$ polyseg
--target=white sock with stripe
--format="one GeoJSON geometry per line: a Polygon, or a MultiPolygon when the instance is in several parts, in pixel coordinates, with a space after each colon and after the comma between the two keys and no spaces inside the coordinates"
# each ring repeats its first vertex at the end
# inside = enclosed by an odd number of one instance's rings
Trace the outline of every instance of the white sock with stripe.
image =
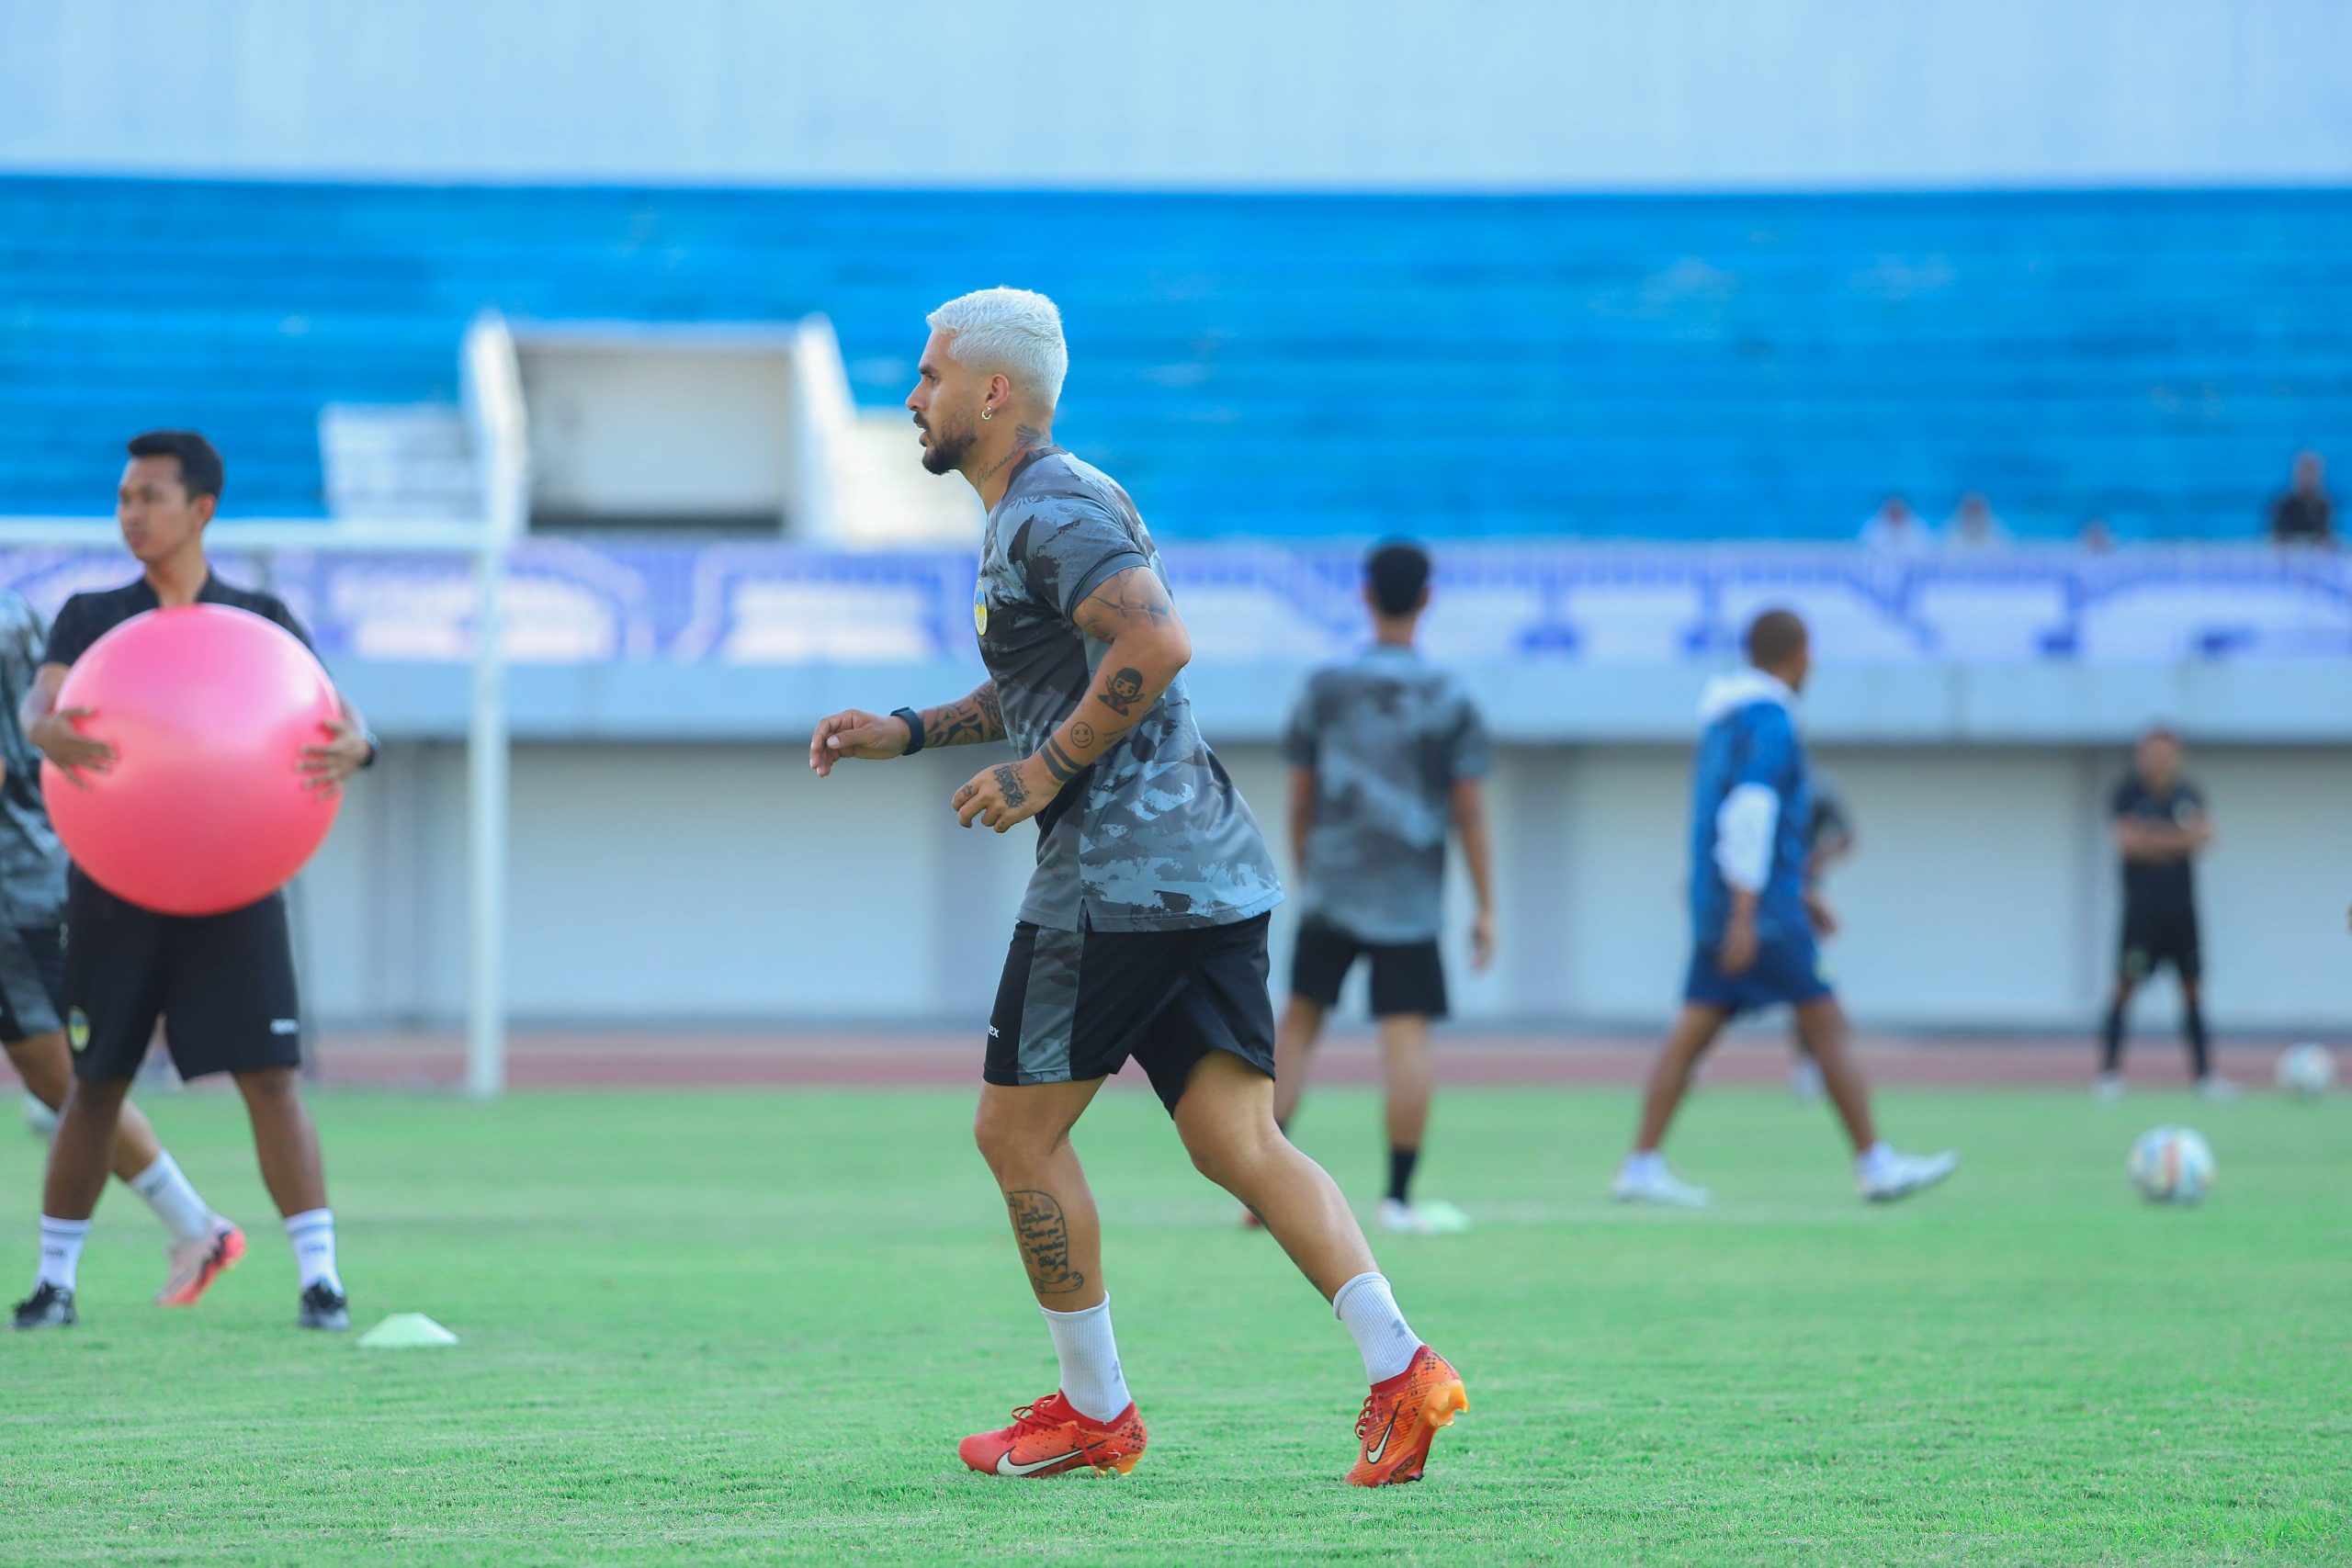
{"type": "Polygon", "coordinates": [[[1094,1421],[1106,1422],[1123,1412],[1132,1401],[1116,1352],[1107,1293],[1102,1302],[1089,1309],[1066,1313],[1041,1307],[1055,1346],[1060,1371],[1060,1392],[1070,1405],[1094,1421]]]}
{"type": "Polygon", "coordinates": [[[284,1224],[297,1258],[300,1284],[306,1291],[312,1283],[322,1280],[339,1295],[345,1293],[336,1269],[334,1226],[331,1209],[322,1208],[288,1216],[284,1224]]]}
{"type": "Polygon", "coordinates": [[[1368,1382],[1376,1384],[1405,1372],[1423,1342],[1411,1332],[1396,1303],[1388,1281],[1378,1272],[1367,1272],[1348,1280],[1332,1297],[1335,1314],[1350,1331],[1363,1358],[1368,1382]]]}
{"type": "Polygon", "coordinates": [[[40,1220],[40,1250],[38,1281],[69,1291],[75,1289],[79,1259],[92,1223],[88,1220],[75,1221],[59,1220],[44,1215],[40,1220]]]}
{"type": "Polygon", "coordinates": [[[191,1185],[168,1151],[163,1151],[145,1171],[127,1181],[130,1188],[145,1201],[177,1244],[209,1240],[213,1233],[213,1213],[191,1185]]]}

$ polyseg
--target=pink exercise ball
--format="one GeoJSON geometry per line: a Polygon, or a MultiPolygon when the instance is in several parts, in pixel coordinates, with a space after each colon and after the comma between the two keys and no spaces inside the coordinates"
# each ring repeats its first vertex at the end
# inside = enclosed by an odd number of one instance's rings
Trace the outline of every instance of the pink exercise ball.
{"type": "Polygon", "coordinates": [[[302,747],[326,740],[341,705],[325,671],[297,637],[259,615],[224,605],[195,604],[143,613],[106,633],[69,669],[57,706],[88,708],[79,730],[115,748],[115,759],[103,774],[83,770],[81,786],[44,761],[41,785],[56,830],[76,863],[101,886],[133,904],[172,915],[205,915],[243,908],[277,890],[298,872],[324,840],[338,812],[340,793],[307,790],[300,767],[302,747]]]}

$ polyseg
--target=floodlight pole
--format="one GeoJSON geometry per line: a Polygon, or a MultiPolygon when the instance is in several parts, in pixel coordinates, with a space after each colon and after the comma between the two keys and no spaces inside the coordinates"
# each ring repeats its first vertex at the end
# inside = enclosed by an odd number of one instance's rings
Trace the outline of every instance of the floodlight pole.
{"type": "Polygon", "coordinates": [[[476,600],[468,757],[469,856],[467,1092],[477,1098],[496,1098],[506,1087],[506,960],[509,754],[510,736],[503,695],[503,586],[511,543],[520,531],[527,501],[526,440],[518,362],[511,335],[496,313],[485,312],[469,327],[464,344],[465,385],[485,515],[476,554],[476,600]]]}

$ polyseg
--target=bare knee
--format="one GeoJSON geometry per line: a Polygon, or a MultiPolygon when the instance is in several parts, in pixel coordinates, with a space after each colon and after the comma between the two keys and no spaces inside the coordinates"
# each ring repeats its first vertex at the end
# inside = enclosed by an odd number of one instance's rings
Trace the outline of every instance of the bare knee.
{"type": "Polygon", "coordinates": [[[232,1075],[250,1110],[280,1109],[299,1103],[300,1087],[298,1070],[290,1067],[272,1067],[232,1075]]]}
{"type": "Polygon", "coordinates": [[[130,1080],[88,1080],[72,1077],[62,1097],[61,1117],[87,1118],[94,1117],[110,1122],[118,1118],[130,1089],[130,1080]]]}
{"type": "Polygon", "coordinates": [[[73,1077],[64,1035],[54,1032],[35,1036],[7,1047],[8,1055],[27,1090],[53,1111],[62,1108],[73,1077]]]}
{"type": "Polygon", "coordinates": [[[1229,1188],[1243,1179],[1285,1141],[1270,1116],[1260,1124],[1254,1120],[1209,1127],[1181,1128],[1182,1142],[1196,1169],[1212,1182],[1229,1188]]]}
{"type": "Polygon", "coordinates": [[[1026,1168],[1050,1156],[1067,1138],[1066,1134],[1016,1116],[1007,1114],[984,1101],[976,1114],[973,1130],[975,1144],[992,1171],[1001,1174],[1007,1170],[1026,1168]]]}

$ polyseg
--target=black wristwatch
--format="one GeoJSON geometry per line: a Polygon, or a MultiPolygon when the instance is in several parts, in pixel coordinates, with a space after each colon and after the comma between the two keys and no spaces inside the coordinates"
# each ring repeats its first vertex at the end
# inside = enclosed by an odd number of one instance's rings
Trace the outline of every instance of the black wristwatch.
{"type": "Polygon", "coordinates": [[[901,756],[911,756],[921,751],[925,746],[924,728],[920,716],[910,707],[902,707],[893,711],[890,716],[903,720],[908,726],[910,740],[901,756]]]}
{"type": "Polygon", "coordinates": [[[367,755],[357,765],[360,770],[371,769],[379,758],[380,747],[378,739],[372,731],[362,731],[368,749],[367,755]]]}

